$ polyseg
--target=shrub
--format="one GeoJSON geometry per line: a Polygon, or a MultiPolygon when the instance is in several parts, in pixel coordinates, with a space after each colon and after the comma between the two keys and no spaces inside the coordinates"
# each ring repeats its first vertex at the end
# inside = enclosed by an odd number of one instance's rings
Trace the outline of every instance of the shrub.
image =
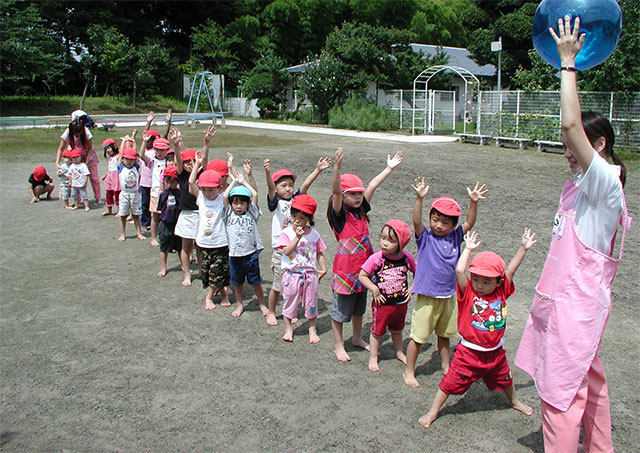
{"type": "Polygon", "coordinates": [[[335,106],[329,111],[329,126],[338,128],[353,129],[367,131],[384,131],[392,129],[391,113],[388,109],[372,104],[360,96],[356,95],[351,95],[344,104],[335,106]]]}

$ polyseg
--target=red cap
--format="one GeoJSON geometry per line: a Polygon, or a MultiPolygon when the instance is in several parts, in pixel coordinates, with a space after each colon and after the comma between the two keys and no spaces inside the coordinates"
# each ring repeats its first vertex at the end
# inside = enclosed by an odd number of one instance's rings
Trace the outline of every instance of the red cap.
{"type": "Polygon", "coordinates": [[[43,181],[47,173],[46,170],[43,166],[38,166],[34,168],[33,175],[35,180],[38,181],[43,181]]]}
{"type": "Polygon", "coordinates": [[[341,188],[343,193],[351,191],[352,192],[364,192],[365,190],[361,179],[357,176],[353,174],[347,174],[342,174],[340,178],[341,188]]]}
{"type": "Polygon", "coordinates": [[[298,210],[310,215],[314,215],[316,211],[317,207],[317,203],[310,195],[306,194],[299,194],[294,197],[292,202],[291,207],[298,210]]]}
{"type": "Polygon", "coordinates": [[[143,135],[152,136],[157,138],[161,137],[160,136],[159,132],[153,129],[149,129],[143,133],[145,134],[143,135]]]}
{"type": "Polygon", "coordinates": [[[61,157],[70,157],[70,150],[65,150],[61,153],[61,157]]]}
{"type": "Polygon", "coordinates": [[[399,242],[402,250],[406,246],[411,238],[411,232],[407,224],[400,220],[396,219],[392,219],[385,223],[385,226],[388,226],[394,230],[398,237],[399,242]]]}
{"type": "Polygon", "coordinates": [[[499,255],[494,252],[489,251],[485,251],[476,255],[472,260],[469,268],[469,272],[476,275],[493,278],[496,277],[500,277],[504,275],[506,270],[506,266],[504,260],[499,255]]]}
{"type": "Polygon", "coordinates": [[[106,139],[102,142],[102,146],[103,148],[110,145],[114,145],[115,146],[116,144],[115,140],[113,138],[109,138],[107,139],[106,139]]]}
{"type": "Polygon", "coordinates": [[[137,159],[138,157],[136,149],[131,147],[126,147],[122,152],[122,158],[131,159],[137,159]]]}
{"type": "Polygon", "coordinates": [[[72,149],[69,153],[69,157],[72,158],[77,157],[81,157],[82,155],[82,151],[78,149],[72,149]]]}
{"type": "Polygon", "coordinates": [[[164,177],[171,177],[176,178],[178,177],[177,166],[173,165],[169,165],[165,167],[164,172],[164,177]]]}
{"type": "Polygon", "coordinates": [[[272,179],[276,184],[281,178],[286,177],[290,177],[294,179],[295,182],[296,178],[296,175],[290,172],[286,169],[282,169],[278,170],[272,174],[272,179]]]}
{"type": "Polygon", "coordinates": [[[172,149],[168,149],[167,154],[167,155],[170,154],[174,154],[175,152],[175,150],[171,148],[172,149]]]}
{"type": "Polygon", "coordinates": [[[211,188],[216,187],[220,187],[221,183],[221,179],[220,175],[217,171],[213,170],[206,170],[200,174],[198,178],[197,185],[200,187],[211,188]]]}
{"type": "Polygon", "coordinates": [[[161,138],[157,138],[153,143],[153,148],[161,150],[165,150],[169,149],[170,145],[169,141],[167,139],[161,138]]]}
{"type": "Polygon", "coordinates": [[[192,149],[185,149],[184,151],[183,149],[181,156],[183,161],[194,160],[195,160],[196,152],[196,150],[192,149]]]}
{"type": "Polygon", "coordinates": [[[460,206],[454,198],[448,197],[440,197],[433,200],[431,204],[431,209],[435,209],[442,214],[449,216],[461,216],[461,210],[460,206]]]}
{"type": "Polygon", "coordinates": [[[223,177],[228,175],[228,163],[221,159],[214,159],[207,164],[206,170],[214,170],[219,173],[220,176],[223,177]]]}

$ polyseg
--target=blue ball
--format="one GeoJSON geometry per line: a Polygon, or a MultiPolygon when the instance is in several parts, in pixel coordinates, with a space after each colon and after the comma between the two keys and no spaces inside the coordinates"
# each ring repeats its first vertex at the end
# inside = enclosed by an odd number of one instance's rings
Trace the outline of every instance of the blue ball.
{"type": "Polygon", "coordinates": [[[579,34],[585,33],[586,37],[582,47],[575,60],[575,67],[579,70],[589,69],[603,62],[612,54],[616,47],[621,33],[622,25],[622,14],[619,4],[614,0],[543,0],[538,7],[535,14],[532,32],[533,43],[536,51],[542,58],[558,70],[561,66],[555,42],[548,29],[553,28],[558,35],[558,19],[570,14],[572,28],[575,17],[580,17],[580,27],[579,34]]]}

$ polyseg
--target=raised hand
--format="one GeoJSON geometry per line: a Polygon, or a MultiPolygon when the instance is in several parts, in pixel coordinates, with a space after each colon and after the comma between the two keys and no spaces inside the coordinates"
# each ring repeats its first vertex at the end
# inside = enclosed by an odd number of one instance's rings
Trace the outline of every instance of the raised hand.
{"type": "Polygon", "coordinates": [[[271,163],[269,159],[264,159],[264,161],[263,163],[265,172],[271,173],[271,163]]]}
{"type": "Polygon", "coordinates": [[[247,175],[248,176],[250,177],[252,173],[252,165],[250,160],[249,159],[245,159],[243,163],[243,169],[247,175]]]}
{"type": "Polygon", "coordinates": [[[565,15],[564,20],[562,18],[558,19],[558,35],[553,28],[549,28],[549,31],[555,41],[562,65],[564,64],[563,59],[568,59],[567,64],[572,64],[575,57],[581,49],[587,34],[584,33],[578,37],[578,35],[580,24],[580,17],[575,17],[573,32],[571,29],[571,15],[565,15]]]}
{"type": "Polygon", "coordinates": [[[329,168],[331,164],[331,159],[327,157],[321,157],[318,161],[317,165],[317,169],[321,172],[329,168]]]}
{"type": "Polygon", "coordinates": [[[344,156],[343,155],[342,147],[340,147],[336,150],[335,155],[335,163],[334,161],[335,168],[340,169],[342,161],[344,156]]]}
{"type": "Polygon", "coordinates": [[[478,235],[474,230],[473,232],[469,231],[465,234],[464,238],[465,244],[467,249],[471,251],[475,250],[476,249],[480,246],[482,242],[478,240],[478,235]]]}
{"type": "Polygon", "coordinates": [[[172,109],[168,107],[166,117],[166,121],[169,122],[172,120],[172,109]]]}
{"type": "Polygon", "coordinates": [[[392,169],[393,169],[402,163],[403,159],[403,155],[401,151],[396,152],[396,153],[392,159],[389,154],[387,157],[387,166],[392,169]]]}
{"type": "Polygon", "coordinates": [[[228,152],[226,153],[227,157],[227,164],[229,168],[233,168],[233,155],[230,153],[228,152]]]}
{"type": "Polygon", "coordinates": [[[526,228],[522,237],[522,246],[527,250],[529,250],[537,241],[535,238],[535,233],[533,232],[528,228],[526,228]]]}
{"type": "Polygon", "coordinates": [[[155,113],[152,111],[150,111],[147,116],[147,124],[149,124],[150,125],[152,121],[153,121],[155,117],[155,113]]]}
{"type": "Polygon", "coordinates": [[[174,146],[177,146],[177,144],[182,142],[182,138],[181,133],[178,129],[174,127],[171,130],[168,137],[174,144],[174,146]]]}
{"type": "Polygon", "coordinates": [[[427,185],[426,186],[425,177],[419,177],[415,179],[414,184],[412,184],[412,188],[416,191],[417,196],[421,199],[424,199],[428,193],[431,186],[427,185]]]}
{"type": "Polygon", "coordinates": [[[474,189],[467,187],[468,195],[471,200],[476,202],[480,200],[484,200],[485,196],[488,191],[485,184],[480,185],[479,181],[475,185],[474,189]]]}
{"type": "Polygon", "coordinates": [[[204,135],[204,145],[208,145],[211,140],[216,133],[217,131],[215,125],[213,125],[208,127],[206,131],[203,131],[204,135]]]}

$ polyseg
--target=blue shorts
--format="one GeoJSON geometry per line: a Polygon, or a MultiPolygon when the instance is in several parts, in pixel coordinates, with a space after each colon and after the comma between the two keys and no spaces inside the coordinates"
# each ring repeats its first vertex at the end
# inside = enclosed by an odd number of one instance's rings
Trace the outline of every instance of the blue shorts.
{"type": "Polygon", "coordinates": [[[233,286],[238,286],[243,284],[246,276],[247,282],[252,286],[257,285],[262,283],[259,265],[259,259],[260,249],[251,254],[241,257],[229,257],[230,284],[233,286]]]}

